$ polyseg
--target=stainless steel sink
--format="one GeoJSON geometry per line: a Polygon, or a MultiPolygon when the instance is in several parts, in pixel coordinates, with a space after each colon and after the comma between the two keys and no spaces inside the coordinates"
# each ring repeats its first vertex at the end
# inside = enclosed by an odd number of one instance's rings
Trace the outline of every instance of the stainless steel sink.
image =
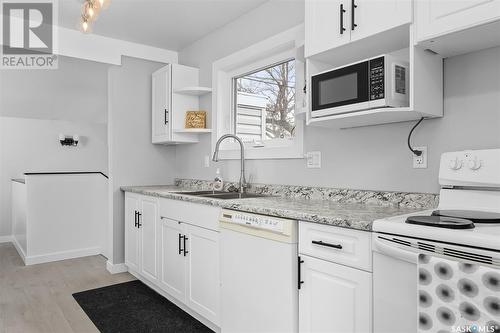
{"type": "Polygon", "coordinates": [[[241,194],[236,192],[224,192],[226,193],[214,194],[210,194],[198,195],[198,196],[217,199],[240,199],[251,198],[268,197],[268,195],[261,194],[257,194],[245,193],[241,194]]]}
{"type": "Polygon", "coordinates": [[[207,190],[203,190],[201,191],[184,191],[174,192],[172,193],[179,194],[188,195],[199,196],[212,194],[211,195],[225,194],[230,192],[219,191],[207,190]]]}
{"type": "Polygon", "coordinates": [[[186,191],[172,192],[177,194],[197,196],[202,197],[218,199],[241,199],[250,198],[267,197],[268,195],[261,194],[257,194],[245,193],[241,194],[237,192],[214,191],[208,190],[202,191],[186,191]]]}

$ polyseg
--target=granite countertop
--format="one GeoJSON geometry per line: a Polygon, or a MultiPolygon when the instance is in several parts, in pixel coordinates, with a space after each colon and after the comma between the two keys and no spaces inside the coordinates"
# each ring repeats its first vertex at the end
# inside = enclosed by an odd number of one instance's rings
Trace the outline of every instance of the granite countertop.
{"type": "MultiPolygon", "coordinates": [[[[203,186],[192,187],[192,184],[185,184],[176,182],[180,185],[152,186],[127,186],[120,188],[124,191],[165,198],[215,206],[241,211],[318,223],[367,231],[371,231],[373,220],[420,211],[433,206],[437,200],[435,194],[421,194],[419,198],[424,197],[422,204],[403,205],[385,201],[388,204],[380,204],[371,203],[374,194],[395,196],[399,194],[405,198],[409,195],[417,195],[394,192],[356,191],[365,194],[356,196],[358,202],[349,202],[349,200],[341,200],[336,196],[334,200],[318,199],[309,199],[301,197],[281,196],[223,200],[219,199],[172,193],[207,189],[203,186]]],[[[405,200],[400,198],[401,202],[405,200]]]]}

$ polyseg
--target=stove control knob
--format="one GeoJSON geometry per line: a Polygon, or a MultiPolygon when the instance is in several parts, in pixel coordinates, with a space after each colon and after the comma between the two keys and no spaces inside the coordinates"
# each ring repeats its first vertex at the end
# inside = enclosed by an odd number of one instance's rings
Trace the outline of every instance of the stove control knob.
{"type": "Polygon", "coordinates": [[[481,166],[481,161],[476,158],[478,157],[473,158],[469,159],[468,164],[469,169],[474,170],[478,170],[481,166]]]}
{"type": "Polygon", "coordinates": [[[449,165],[450,169],[455,170],[459,170],[462,166],[463,163],[461,159],[460,161],[457,156],[456,158],[450,160],[450,161],[449,165]]]}

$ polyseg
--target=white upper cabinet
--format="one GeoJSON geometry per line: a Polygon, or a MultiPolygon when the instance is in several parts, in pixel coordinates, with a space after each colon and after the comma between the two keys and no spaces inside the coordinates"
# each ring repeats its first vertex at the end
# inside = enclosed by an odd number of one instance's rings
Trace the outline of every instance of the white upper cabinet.
{"type": "Polygon", "coordinates": [[[420,0],[416,2],[415,7],[417,34],[417,40],[422,41],[446,34],[474,27],[480,25],[495,21],[500,19],[500,0],[420,0]]]}
{"type": "Polygon", "coordinates": [[[348,16],[346,12],[347,8],[347,1],[343,0],[306,0],[305,3],[305,56],[307,57],[331,49],[349,42],[351,38],[347,29],[348,21],[348,16]]]}
{"type": "Polygon", "coordinates": [[[152,74],[152,143],[157,144],[167,144],[194,143],[198,142],[198,135],[211,132],[206,129],[185,129],[185,119],[186,111],[195,111],[199,110],[199,96],[210,93],[210,88],[198,86],[199,76],[199,70],[196,68],[175,64],[169,64],[152,74]]]}
{"type": "Polygon", "coordinates": [[[399,26],[412,22],[412,11],[411,0],[386,0],[382,1],[366,0],[351,0],[348,7],[350,11],[349,26],[352,41],[361,39],[390,29],[399,26]]]}
{"type": "Polygon", "coordinates": [[[411,0],[386,0],[382,1],[366,0],[305,0],[305,56],[309,57],[348,43],[357,40],[412,22],[412,11],[411,0]]]}
{"type": "Polygon", "coordinates": [[[171,141],[170,115],[171,103],[171,65],[167,65],[152,74],[152,143],[171,141]]]}

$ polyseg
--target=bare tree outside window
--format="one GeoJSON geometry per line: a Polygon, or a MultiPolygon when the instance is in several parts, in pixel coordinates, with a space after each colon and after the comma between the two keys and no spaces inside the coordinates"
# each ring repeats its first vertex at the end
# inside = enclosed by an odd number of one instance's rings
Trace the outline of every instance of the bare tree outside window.
{"type": "Polygon", "coordinates": [[[234,87],[236,91],[235,98],[236,96],[235,109],[236,114],[235,121],[235,131],[237,135],[247,142],[252,141],[260,141],[276,139],[289,139],[294,137],[295,133],[295,62],[293,59],[235,78],[234,81],[234,87]]]}

